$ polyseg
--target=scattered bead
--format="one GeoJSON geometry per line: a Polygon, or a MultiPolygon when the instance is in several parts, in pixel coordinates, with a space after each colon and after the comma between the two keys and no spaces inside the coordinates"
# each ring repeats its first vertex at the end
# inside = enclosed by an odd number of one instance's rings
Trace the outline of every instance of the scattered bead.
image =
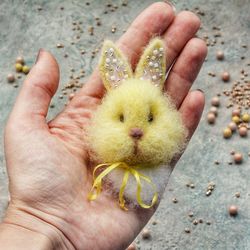
{"type": "Polygon", "coordinates": [[[211,189],[210,191],[209,189],[206,193],[206,196],[210,196],[212,193],[211,189]]]}
{"type": "Polygon", "coordinates": [[[221,77],[224,82],[228,82],[230,79],[230,74],[227,72],[223,72],[221,76],[221,77]]]}
{"type": "Polygon", "coordinates": [[[240,198],[240,192],[236,192],[235,195],[236,198],[240,198]]]}
{"type": "Polygon", "coordinates": [[[211,101],[211,104],[216,107],[220,106],[220,101],[219,97],[215,96],[217,97],[213,97],[211,101]]]}
{"type": "Polygon", "coordinates": [[[59,43],[55,46],[58,48],[64,48],[64,45],[61,43],[59,43]]]}
{"type": "Polygon", "coordinates": [[[209,112],[207,116],[207,120],[209,124],[214,124],[216,119],[215,114],[210,112],[209,112]]]}
{"type": "Polygon", "coordinates": [[[18,72],[22,72],[23,66],[22,64],[18,63],[16,63],[15,66],[16,71],[18,72]]]}
{"type": "Polygon", "coordinates": [[[246,137],[248,133],[248,129],[244,126],[243,126],[239,128],[239,135],[242,137],[246,137]]]}
{"type": "Polygon", "coordinates": [[[248,122],[246,123],[250,122],[250,115],[246,113],[244,114],[243,114],[241,118],[243,122],[248,122]]]}
{"type": "Polygon", "coordinates": [[[210,196],[215,188],[215,184],[212,182],[208,183],[208,184],[206,192],[206,196],[210,196]]]}
{"type": "Polygon", "coordinates": [[[94,35],[94,27],[92,26],[90,26],[88,30],[88,31],[91,36],[94,35]]]}
{"type": "Polygon", "coordinates": [[[237,128],[237,126],[235,122],[231,122],[228,124],[228,128],[230,128],[232,132],[235,132],[237,128]]]}
{"type": "Polygon", "coordinates": [[[224,53],[221,51],[217,51],[216,56],[217,60],[223,60],[224,58],[224,53]]]}
{"type": "Polygon", "coordinates": [[[240,117],[238,116],[233,116],[232,119],[233,122],[237,124],[241,123],[240,122],[240,117]]]}
{"type": "Polygon", "coordinates": [[[152,223],[152,225],[157,225],[157,221],[154,220],[152,223]]]}
{"type": "Polygon", "coordinates": [[[231,205],[228,210],[228,211],[231,217],[232,216],[236,216],[238,214],[238,210],[237,206],[233,205],[231,205]]]}
{"type": "Polygon", "coordinates": [[[122,6],[127,6],[128,4],[127,0],[123,0],[122,2],[122,6]]]}
{"type": "Polygon", "coordinates": [[[15,82],[15,78],[14,74],[11,73],[7,75],[7,80],[10,84],[11,83],[15,82]]]}
{"type": "Polygon", "coordinates": [[[195,219],[194,221],[193,219],[193,224],[196,225],[199,223],[197,219],[195,219]]]}
{"type": "Polygon", "coordinates": [[[174,203],[178,203],[178,202],[177,198],[173,198],[172,201],[174,203]]]}
{"type": "Polygon", "coordinates": [[[142,234],[142,238],[145,239],[150,239],[151,238],[151,234],[149,230],[147,229],[143,229],[142,234]]]}
{"type": "Polygon", "coordinates": [[[185,233],[190,233],[192,231],[188,228],[185,228],[184,232],[185,230],[185,233]]]}
{"type": "Polygon", "coordinates": [[[16,59],[16,63],[18,63],[22,65],[26,64],[25,63],[24,58],[22,56],[18,56],[16,59]]]}
{"type": "Polygon", "coordinates": [[[241,153],[235,153],[233,157],[234,158],[234,162],[237,164],[238,164],[242,163],[243,159],[243,157],[241,153]]]}
{"type": "Polygon", "coordinates": [[[241,110],[239,109],[234,109],[232,112],[232,116],[240,116],[241,114],[241,110]]]}
{"type": "Polygon", "coordinates": [[[115,33],[117,29],[116,26],[113,25],[111,31],[113,33],[115,33]]]}
{"type": "Polygon", "coordinates": [[[30,68],[28,66],[24,65],[22,69],[22,71],[24,74],[28,74],[30,70],[30,68]]]}
{"type": "Polygon", "coordinates": [[[228,139],[229,138],[232,136],[232,132],[230,128],[225,128],[223,132],[223,134],[224,138],[228,139]]]}
{"type": "Polygon", "coordinates": [[[209,112],[214,114],[216,117],[218,114],[218,108],[214,106],[212,106],[209,111],[209,112]]]}

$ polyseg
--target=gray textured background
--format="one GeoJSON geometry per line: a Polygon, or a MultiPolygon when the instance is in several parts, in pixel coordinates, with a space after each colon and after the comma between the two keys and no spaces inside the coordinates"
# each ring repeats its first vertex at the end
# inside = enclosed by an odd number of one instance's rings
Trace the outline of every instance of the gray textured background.
{"type": "MultiPolygon", "coordinates": [[[[221,133],[222,129],[227,125],[230,119],[230,111],[225,108],[228,101],[226,97],[222,95],[218,118],[214,127],[206,124],[206,113],[210,106],[210,99],[218,93],[231,88],[233,81],[240,79],[240,70],[244,69],[249,72],[250,54],[249,50],[250,42],[250,0],[196,0],[184,1],[174,1],[178,11],[188,9],[197,12],[197,6],[200,10],[199,16],[202,20],[202,28],[199,33],[200,37],[208,36],[211,42],[216,38],[216,44],[209,47],[209,53],[207,59],[194,87],[203,89],[207,99],[206,109],[199,127],[187,150],[174,171],[163,200],[157,212],[147,226],[152,234],[151,240],[143,240],[139,235],[136,241],[138,248],[143,249],[250,249],[250,160],[247,155],[250,150],[250,144],[249,137],[243,139],[236,136],[229,140],[223,140],[221,133]],[[244,163],[240,165],[229,165],[231,150],[241,151],[244,156],[244,163]],[[231,204],[239,205],[239,215],[235,218],[230,217],[227,212],[227,208],[231,204]],[[218,76],[225,70],[229,71],[232,79],[229,83],[223,83],[218,76]],[[209,198],[205,194],[207,185],[211,180],[216,184],[215,190],[209,198]],[[225,60],[221,62],[216,61],[215,54],[221,48],[225,54],[225,60]],[[193,225],[192,220],[201,218],[205,222],[193,225]],[[186,183],[193,183],[195,188],[186,187],[186,183]],[[216,73],[216,77],[208,76],[209,71],[216,73]],[[213,26],[220,26],[220,31],[213,30],[213,26]],[[242,193],[240,198],[235,197],[236,192],[242,193]],[[185,233],[184,228],[189,228],[191,233],[185,233]],[[178,203],[173,203],[172,198],[177,198],[178,203]],[[194,214],[193,219],[188,216],[189,212],[194,214]],[[222,37],[215,37],[219,31],[222,37]],[[242,44],[247,44],[248,48],[243,48],[242,44]],[[217,159],[221,164],[213,164],[217,159]],[[212,225],[207,225],[205,221],[210,221],[212,225]],[[225,41],[223,46],[220,41],[225,41]],[[245,55],[245,59],[240,58],[245,55]]],[[[61,73],[61,88],[69,81],[72,66],[78,72],[83,68],[89,76],[96,63],[97,57],[91,59],[91,52],[100,45],[103,38],[107,37],[113,40],[120,36],[137,14],[152,2],[152,0],[138,1],[129,0],[126,7],[121,5],[121,0],[112,1],[90,0],[90,5],[86,5],[87,1],[73,0],[64,1],[0,0],[0,132],[0,214],[3,214],[6,207],[8,192],[3,147],[3,128],[19,89],[7,83],[6,78],[7,73],[13,71],[13,66],[16,56],[23,54],[27,62],[31,66],[35,59],[38,49],[42,47],[52,52],[60,63],[61,73]],[[78,33],[72,30],[72,21],[82,21],[82,28],[84,32],[77,43],[71,44],[75,40],[78,33]],[[113,12],[103,13],[108,8],[106,4],[111,2],[119,8],[113,12]],[[95,28],[93,37],[89,35],[88,29],[92,24],[95,28]],[[95,17],[101,17],[102,26],[96,26],[95,17]],[[110,32],[112,25],[116,25],[118,30],[114,33],[110,32]],[[61,49],[56,48],[56,43],[63,43],[65,47],[61,49]],[[88,52],[84,55],[79,54],[82,47],[88,52]],[[69,58],[64,58],[65,53],[69,54],[69,58]],[[43,7],[39,12],[38,7],[43,7]]],[[[68,97],[60,98],[61,90],[52,100],[56,107],[50,110],[50,118],[62,109],[68,97]]],[[[18,81],[20,86],[23,78],[18,81]]]]}

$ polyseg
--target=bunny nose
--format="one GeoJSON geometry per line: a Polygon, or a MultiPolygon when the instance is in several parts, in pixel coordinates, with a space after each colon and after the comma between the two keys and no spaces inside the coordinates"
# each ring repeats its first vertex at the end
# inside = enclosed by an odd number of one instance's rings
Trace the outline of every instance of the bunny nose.
{"type": "Polygon", "coordinates": [[[140,139],[143,135],[143,131],[139,128],[132,128],[130,131],[130,136],[135,139],[140,139]]]}

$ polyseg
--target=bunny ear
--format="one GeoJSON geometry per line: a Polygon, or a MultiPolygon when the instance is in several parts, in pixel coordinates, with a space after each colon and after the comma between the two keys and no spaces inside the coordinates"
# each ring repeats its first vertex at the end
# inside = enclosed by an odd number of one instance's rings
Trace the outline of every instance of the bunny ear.
{"type": "Polygon", "coordinates": [[[114,88],[120,85],[124,79],[131,78],[133,74],[130,66],[128,62],[121,51],[118,49],[114,43],[108,40],[106,41],[105,41],[103,46],[99,68],[101,75],[102,79],[107,90],[114,88]]]}
{"type": "Polygon", "coordinates": [[[166,68],[166,58],[165,53],[164,44],[162,40],[158,38],[154,38],[146,48],[137,66],[135,73],[135,77],[144,80],[150,80],[153,84],[162,88],[165,80],[166,68]]]}

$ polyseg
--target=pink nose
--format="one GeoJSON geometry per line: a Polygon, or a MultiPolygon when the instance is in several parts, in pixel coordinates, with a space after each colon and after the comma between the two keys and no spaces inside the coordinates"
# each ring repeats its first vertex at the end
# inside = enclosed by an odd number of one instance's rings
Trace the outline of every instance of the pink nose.
{"type": "Polygon", "coordinates": [[[129,134],[132,138],[136,139],[140,139],[143,135],[143,131],[139,128],[133,128],[130,130],[130,134],[129,134]]]}

